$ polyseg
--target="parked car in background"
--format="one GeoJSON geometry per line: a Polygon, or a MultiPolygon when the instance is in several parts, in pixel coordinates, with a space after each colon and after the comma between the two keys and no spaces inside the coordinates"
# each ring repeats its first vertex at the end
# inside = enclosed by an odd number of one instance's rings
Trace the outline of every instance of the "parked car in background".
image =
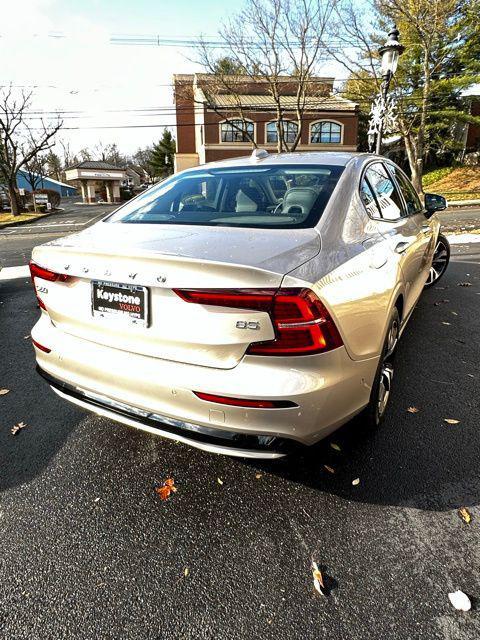
{"type": "Polygon", "coordinates": [[[115,420],[211,451],[249,457],[274,458],[321,439],[358,414],[372,427],[383,419],[391,392],[396,346],[427,281],[432,284],[443,275],[449,259],[448,241],[439,234],[439,223],[431,214],[447,205],[443,198],[429,195],[423,205],[405,174],[390,160],[367,154],[325,152],[271,155],[258,149],[251,156],[204,165],[176,174],[130,201],[87,230],[34,248],[31,272],[42,313],[32,332],[39,372],[61,397],[115,420]]]}
{"type": "Polygon", "coordinates": [[[0,211],[6,211],[10,210],[10,201],[7,192],[3,189],[0,188],[0,211]]]}

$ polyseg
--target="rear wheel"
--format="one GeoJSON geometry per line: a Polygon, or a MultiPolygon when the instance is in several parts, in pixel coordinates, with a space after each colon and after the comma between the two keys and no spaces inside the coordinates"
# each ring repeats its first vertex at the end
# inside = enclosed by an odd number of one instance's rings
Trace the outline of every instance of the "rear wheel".
{"type": "Polygon", "coordinates": [[[397,307],[393,312],[377,370],[373,384],[369,403],[362,413],[361,418],[364,425],[370,428],[375,428],[379,426],[384,418],[385,414],[391,394],[393,376],[394,372],[394,357],[399,337],[400,327],[400,317],[397,307]]]}
{"type": "Polygon", "coordinates": [[[446,270],[450,259],[450,246],[447,238],[443,235],[439,234],[437,241],[431,266],[427,280],[425,284],[426,288],[435,284],[442,277],[446,270]]]}

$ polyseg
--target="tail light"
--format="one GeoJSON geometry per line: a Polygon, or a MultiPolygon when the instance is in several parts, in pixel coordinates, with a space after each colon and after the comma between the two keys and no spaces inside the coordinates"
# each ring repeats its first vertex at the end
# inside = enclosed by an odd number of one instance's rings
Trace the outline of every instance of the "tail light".
{"type": "Polygon", "coordinates": [[[31,260],[29,266],[32,281],[35,291],[39,305],[42,309],[46,310],[45,305],[39,296],[36,288],[34,278],[39,278],[51,282],[68,282],[72,277],[66,274],[58,273],[42,267],[31,260]]]}
{"type": "Polygon", "coordinates": [[[246,353],[258,355],[284,356],[309,355],[328,351],[342,346],[343,342],[333,320],[328,311],[315,293],[309,289],[292,288],[276,290],[270,289],[260,290],[184,290],[174,289],[175,293],[187,302],[208,305],[269,312],[276,336],[273,341],[251,343],[246,353]]]}

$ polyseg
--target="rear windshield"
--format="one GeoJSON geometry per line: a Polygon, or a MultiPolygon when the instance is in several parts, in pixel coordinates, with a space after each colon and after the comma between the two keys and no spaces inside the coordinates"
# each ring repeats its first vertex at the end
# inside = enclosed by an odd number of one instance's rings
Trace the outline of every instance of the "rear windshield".
{"type": "Polygon", "coordinates": [[[115,223],[183,224],[188,225],[253,227],[268,228],[313,227],[322,214],[343,170],[344,167],[323,165],[301,165],[270,167],[246,167],[196,170],[173,176],[127,203],[105,221],[115,223]]]}

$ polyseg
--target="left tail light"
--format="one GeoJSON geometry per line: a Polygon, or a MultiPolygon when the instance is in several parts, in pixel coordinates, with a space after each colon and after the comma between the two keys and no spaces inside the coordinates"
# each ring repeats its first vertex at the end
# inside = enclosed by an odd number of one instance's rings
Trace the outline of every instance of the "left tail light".
{"type": "Polygon", "coordinates": [[[42,267],[34,262],[30,261],[29,265],[31,277],[39,305],[42,309],[47,310],[43,302],[39,296],[35,284],[35,278],[43,279],[50,282],[68,282],[72,277],[66,274],[60,273],[55,272],[46,268],[42,267]]]}
{"type": "Polygon", "coordinates": [[[344,345],[341,336],[330,314],[318,297],[312,290],[304,288],[275,289],[224,290],[186,290],[173,289],[185,302],[267,312],[270,316],[275,333],[275,339],[265,342],[251,343],[246,352],[255,355],[288,356],[310,355],[328,351],[344,345]]]}

